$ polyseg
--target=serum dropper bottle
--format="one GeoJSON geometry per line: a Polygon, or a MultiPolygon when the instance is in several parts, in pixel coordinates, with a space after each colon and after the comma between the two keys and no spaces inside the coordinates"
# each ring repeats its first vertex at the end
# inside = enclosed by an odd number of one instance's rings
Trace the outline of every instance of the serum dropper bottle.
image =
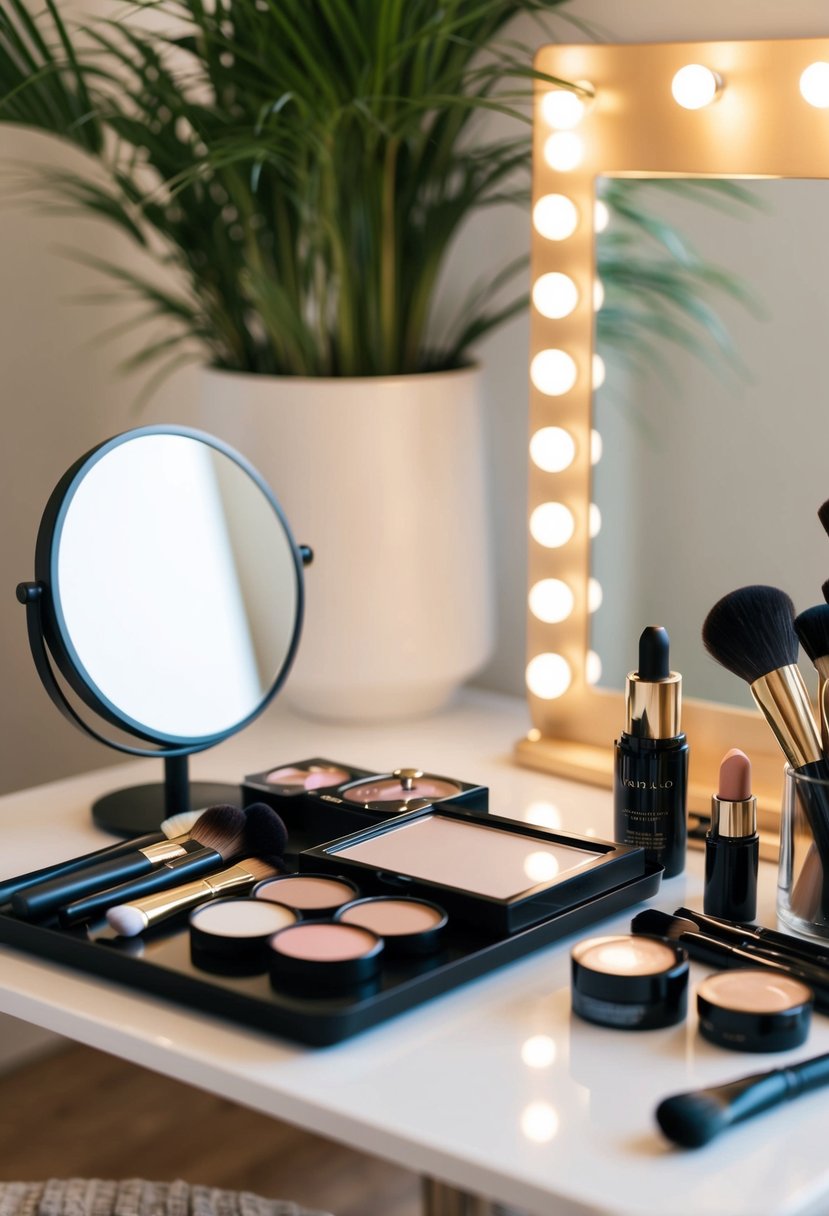
{"type": "Polygon", "coordinates": [[[639,639],[639,668],[627,676],[625,700],[626,716],[625,728],[615,746],[614,799],[614,836],[620,842],[645,848],[647,860],[663,866],[666,879],[684,870],[687,834],[686,813],[688,770],[688,746],[681,728],[681,675],[670,670],[670,644],[667,631],[661,626],[648,626],[639,639]]]}

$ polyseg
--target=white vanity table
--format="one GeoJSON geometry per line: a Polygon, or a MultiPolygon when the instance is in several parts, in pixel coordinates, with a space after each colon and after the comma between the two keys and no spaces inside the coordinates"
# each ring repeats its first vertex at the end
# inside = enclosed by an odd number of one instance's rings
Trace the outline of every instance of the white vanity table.
{"type": "MultiPolygon", "coordinates": [[[[491,1210],[474,1195],[540,1216],[816,1216],[829,1210],[829,1167],[824,1128],[827,1095],[819,1093],[753,1121],[694,1154],[669,1148],[656,1131],[652,1113],[659,1099],[670,1093],[726,1080],[829,1050],[829,1019],[816,1015],[807,1045],[789,1055],[767,1057],[724,1052],[698,1037],[693,1005],[685,1026],[629,1035],[570,1019],[568,939],[331,1049],[304,1048],[0,947],[0,1011],[408,1167],[441,1183],[428,1187],[434,1213],[458,1216],[491,1210]]],[[[452,709],[423,722],[375,727],[335,726],[296,718],[274,707],[243,734],[192,762],[195,776],[228,779],[314,754],[378,769],[410,764],[490,786],[492,808],[499,813],[611,836],[611,795],[514,766],[511,745],[527,728],[527,710],[519,700],[473,691],[452,709]]],[[[0,798],[0,875],[17,873],[106,843],[88,819],[91,798],[119,786],[152,779],[152,766],[140,761],[0,798]]],[[[654,902],[669,912],[682,903],[701,906],[703,853],[691,850],[686,874],[667,883],[654,902]]],[[[776,872],[762,864],[760,920],[772,925],[776,872]]],[[[597,932],[626,932],[633,911],[597,925],[597,932]]],[[[692,983],[705,972],[693,965],[692,983]]]]}

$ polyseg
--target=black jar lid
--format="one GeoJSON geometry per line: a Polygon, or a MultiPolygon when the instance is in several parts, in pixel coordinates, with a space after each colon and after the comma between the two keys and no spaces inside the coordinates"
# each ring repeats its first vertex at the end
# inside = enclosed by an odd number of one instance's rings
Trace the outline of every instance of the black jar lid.
{"type": "Polygon", "coordinates": [[[572,976],[572,1005],[574,1012],[586,1020],[604,1025],[630,1029],[650,1029],[673,1025],[684,1018],[687,1006],[688,956],[683,947],[665,939],[643,935],[621,935],[587,939],[578,943],[571,952],[572,976]]]}
{"type": "Polygon", "coordinates": [[[802,1045],[808,1034],[813,1003],[813,992],[802,982],[786,974],[769,968],[743,968],[713,974],[701,982],[697,989],[697,1005],[700,1032],[704,1038],[720,1046],[734,1050],[757,1052],[783,1051],[802,1045]]]}

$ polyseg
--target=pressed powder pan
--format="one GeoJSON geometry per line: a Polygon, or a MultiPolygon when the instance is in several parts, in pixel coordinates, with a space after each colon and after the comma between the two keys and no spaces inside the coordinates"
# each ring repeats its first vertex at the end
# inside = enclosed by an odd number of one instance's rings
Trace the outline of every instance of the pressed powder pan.
{"type": "Polygon", "coordinates": [[[442,943],[443,932],[448,922],[448,916],[441,907],[428,901],[405,897],[381,896],[354,901],[339,908],[334,919],[340,923],[361,926],[383,938],[386,950],[390,953],[405,955],[415,955],[431,953],[439,949],[442,943]]]}

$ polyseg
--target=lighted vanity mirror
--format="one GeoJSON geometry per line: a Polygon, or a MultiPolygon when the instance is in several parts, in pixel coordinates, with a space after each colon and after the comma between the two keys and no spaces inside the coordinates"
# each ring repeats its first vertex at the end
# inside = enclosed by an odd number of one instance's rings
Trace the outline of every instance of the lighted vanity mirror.
{"type": "MultiPolygon", "coordinates": [[[[531,320],[527,690],[534,728],[516,749],[522,763],[610,787],[612,780],[612,743],[623,723],[622,678],[636,664],[635,642],[644,623],[664,623],[671,631],[675,664],[686,677],[684,727],[692,744],[689,808],[707,814],[722,751],[736,745],[751,754],[762,829],[774,833],[779,820],[783,758],[766,725],[745,699],[745,689],[706,657],[697,632],[715,599],[743,582],[772,582],[787,588],[800,609],[821,600],[821,583],[829,572],[829,546],[815,515],[829,488],[819,469],[824,425],[807,421],[809,408],[819,411],[825,289],[819,246],[825,244],[813,195],[829,175],[829,38],[805,40],[543,47],[535,62],[540,72],[581,85],[581,113],[549,103],[552,85],[538,84],[534,130],[533,297],[531,320]],[[599,205],[603,178],[730,179],[751,187],[761,206],[738,220],[722,216],[708,256],[740,270],[750,289],[761,260],[765,274],[756,296],[768,322],[724,303],[731,328],[748,334],[745,377],[725,376],[721,384],[679,349],[668,353],[668,365],[680,388],[673,396],[653,372],[623,373],[595,348],[596,232],[606,218],[599,205]],[[738,440],[749,424],[764,435],[750,466],[738,440]],[[797,330],[789,303],[795,295],[807,296],[805,331],[797,330]],[[543,300],[544,279],[557,289],[554,305],[543,300]],[[768,407],[749,395],[759,384],[768,395],[768,407]],[[779,287],[768,286],[768,270],[778,266],[779,287]],[[792,206],[801,216],[783,233],[792,206]],[[809,211],[814,241],[803,227],[809,211]],[[593,389],[606,376],[595,403],[593,389]]],[[[697,217],[671,212],[675,225],[709,224],[712,210],[699,208],[697,217]]]]}
{"type": "MultiPolygon", "coordinates": [[[[151,830],[167,813],[189,809],[184,756],[211,746],[243,728],[267,705],[286,677],[300,638],[303,602],[303,563],[311,552],[298,547],[271,489],[241,456],[210,435],[178,427],[146,427],[117,436],[82,456],[61,479],[44,510],[36,545],[34,583],[21,584],[17,595],[27,606],[29,637],[39,674],[61,711],[94,737],[130,754],[163,756],[167,762],[166,801],[156,785],[117,793],[95,805],[96,821],[119,830],[151,830]],[[125,743],[86,721],[55,677],[48,654],[70,690],[107,725],[127,734],[135,742],[125,743]]],[[[238,799],[238,789],[222,787],[194,792],[195,805],[238,799]]]]}

